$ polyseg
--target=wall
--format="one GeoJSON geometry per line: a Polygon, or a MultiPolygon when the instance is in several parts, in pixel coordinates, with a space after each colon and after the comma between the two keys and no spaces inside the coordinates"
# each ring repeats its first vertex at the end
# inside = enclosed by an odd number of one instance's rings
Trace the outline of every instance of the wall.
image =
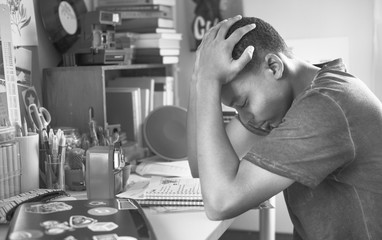
{"type": "MultiPolygon", "coordinates": [[[[361,78],[373,91],[376,85],[372,79],[372,47],[373,25],[373,1],[369,0],[338,0],[334,1],[328,0],[322,0],[318,1],[310,0],[242,0],[244,10],[243,15],[260,17],[273,25],[285,39],[315,38],[346,37],[349,39],[349,63],[348,68],[351,73],[361,78]]],[[[187,37],[190,33],[191,26],[187,21],[192,18],[192,11],[193,7],[192,0],[180,0],[178,3],[178,15],[186,18],[178,18],[178,30],[184,34],[184,38],[181,45],[182,49],[179,66],[180,70],[179,77],[180,81],[179,86],[180,105],[186,107],[188,96],[188,84],[192,71],[195,54],[189,51],[189,41],[187,37]]],[[[242,11],[238,8],[238,1],[234,1],[235,3],[231,8],[231,16],[242,11]]]]}
{"type": "MultiPolygon", "coordinates": [[[[242,0],[242,5],[237,1],[230,1],[234,3],[230,8],[231,12],[226,14],[226,17],[233,16],[241,12],[245,16],[254,16],[262,18],[273,25],[280,33],[286,39],[323,38],[336,37],[347,37],[349,41],[349,63],[348,68],[350,72],[360,78],[373,90],[376,84],[372,79],[372,47],[373,13],[373,2],[370,0],[338,0],[334,1],[328,0],[312,1],[314,0],[242,0]],[[240,9],[244,9],[243,13],[240,9]]],[[[179,66],[179,104],[184,107],[187,107],[188,99],[188,83],[191,77],[195,54],[189,51],[189,41],[187,37],[190,33],[191,26],[189,22],[192,17],[192,11],[193,7],[191,0],[178,1],[178,16],[186,16],[183,18],[178,17],[178,31],[183,33],[184,37],[182,44],[181,56],[179,66]]],[[[291,232],[292,228],[283,198],[282,193],[276,196],[276,232],[291,232]]],[[[236,220],[231,228],[247,230],[258,230],[258,212],[255,210],[251,210],[236,220]]]]}
{"type": "Polygon", "coordinates": [[[54,47],[52,43],[49,41],[48,36],[43,26],[42,20],[41,20],[39,7],[38,0],[33,0],[34,2],[35,13],[36,21],[36,26],[39,44],[37,47],[29,47],[28,49],[32,51],[32,80],[35,87],[40,100],[42,103],[42,95],[41,91],[42,83],[42,68],[56,67],[60,61],[61,57],[54,47]]]}

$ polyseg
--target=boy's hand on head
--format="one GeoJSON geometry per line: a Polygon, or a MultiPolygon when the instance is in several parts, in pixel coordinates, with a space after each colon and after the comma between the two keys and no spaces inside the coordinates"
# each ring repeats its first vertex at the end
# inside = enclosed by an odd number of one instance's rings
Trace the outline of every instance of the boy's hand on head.
{"type": "Polygon", "coordinates": [[[252,58],[254,49],[253,46],[248,46],[239,59],[235,60],[232,57],[233,48],[244,35],[256,27],[253,23],[237,29],[226,39],[224,39],[230,27],[237,21],[241,19],[241,16],[237,16],[232,18],[224,20],[214,26],[207,32],[197,50],[195,63],[193,77],[199,81],[218,81],[222,85],[232,81],[235,77],[246,65],[252,58]]]}

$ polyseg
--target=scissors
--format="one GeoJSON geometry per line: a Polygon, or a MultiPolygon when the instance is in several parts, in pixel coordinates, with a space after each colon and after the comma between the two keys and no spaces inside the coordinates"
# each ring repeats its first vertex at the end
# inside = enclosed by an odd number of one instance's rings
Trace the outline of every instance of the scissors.
{"type": "Polygon", "coordinates": [[[51,116],[49,112],[46,108],[42,107],[38,108],[36,104],[33,103],[28,106],[28,113],[31,120],[36,128],[41,131],[44,129],[47,129],[47,127],[51,121],[51,116]]]}

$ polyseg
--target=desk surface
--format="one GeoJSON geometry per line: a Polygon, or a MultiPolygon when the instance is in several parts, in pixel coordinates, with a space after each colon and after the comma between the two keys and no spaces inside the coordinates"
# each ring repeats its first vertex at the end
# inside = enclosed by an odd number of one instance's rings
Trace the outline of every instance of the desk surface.
{"type": "Polygon", "coordinates": [[[221,236],[232,223],[235,220],[231,219],[222,221],[212,221],[207,218],[204,211],[192,212],[172,213],[158,214],[154,213],[150,213],[149,209],[144,209],[145,212],[153,228],[158,240],[180,240],[178,239],[187,240],[193,240],[204,239],[208,240],[217,239],[221,236]]]}
{"type": "MultiPolygon", "coordinates": [[[[231,219],[222,221],[212,221],[207,218],[204,211],[169,213],[155,213],[148,208],[144,208],[144,211],[153,228],[158,240],[180,240],[178,239],[187,240],[207,240],[218,239],[232,223],[235,219],[231,219]]],[[[8,225],[0,225],[0,240],[5,239],[8,228],[8,225]]]]}

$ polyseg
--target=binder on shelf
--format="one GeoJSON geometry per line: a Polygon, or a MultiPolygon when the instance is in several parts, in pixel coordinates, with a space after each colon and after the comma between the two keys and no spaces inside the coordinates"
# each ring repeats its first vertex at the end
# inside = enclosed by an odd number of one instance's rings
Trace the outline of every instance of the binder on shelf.
{"type": "Polygon", "coordinates": [[[137,87],[141,89],[141,94],[142,114],[143,119],[153,110],[154,104],[154,102],[155,80],[151,78],[145,77],[119,77],[108,81],[108,87],[137,87]],[[142,91],[142,90],[146,89],[148,91],[142,91]]]}
{"type": "Polygon", "coordinates": [[[106,88],[106,119],[108,124],[121,124],[121,131],[126,133],[127,140],[134,141],[140,146],[142,146],[142,140],[141,127],[142,123],[141,104],[141,93],[140,88],[106,88]]]}
{"type": "Polygon", "coordinates": [[[173,105],[174,103],[174,77],[170,76],[160,77],[162,76],[156,76],[154,77],[153,77],[155,81],[154,102],[154,109],[158,107],[169,105],[173,105]]]}

